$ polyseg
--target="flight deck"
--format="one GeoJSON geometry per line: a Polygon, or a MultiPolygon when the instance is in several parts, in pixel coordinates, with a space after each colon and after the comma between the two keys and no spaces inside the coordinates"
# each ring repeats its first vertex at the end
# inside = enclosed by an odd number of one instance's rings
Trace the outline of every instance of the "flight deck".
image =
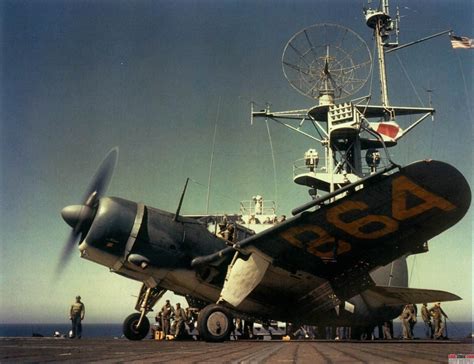
{"type": "Polygon", "coordinates": [[[0,363],[62,362],[115,363],[121,362],[134,363],[304,363],[439,363],[457,362],[448,360],[450,354],[468,354],[473,352],[473,342],[469,339],[462,341],[425,341],[421,340],[401,341],[311,341],[230,341],[222,343],[208,343],[200,341],[157,341],[153,340],[133,341],[122,339],[90,339],[74,340],[59,338],[0,338],[0,363]]]}

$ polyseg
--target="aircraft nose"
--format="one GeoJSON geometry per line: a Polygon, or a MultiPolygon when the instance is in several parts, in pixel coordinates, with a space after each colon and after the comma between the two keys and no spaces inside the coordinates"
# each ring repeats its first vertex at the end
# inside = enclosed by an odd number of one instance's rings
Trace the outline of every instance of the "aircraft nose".
{"type": "Polygon", "coordinates": [[[70,205],[62,209],[61,215],[65,222],[73,228],[75,228],[84,223],[91,221],[93,216],[93,211],[90,207],[83,205],[70,205]]]}

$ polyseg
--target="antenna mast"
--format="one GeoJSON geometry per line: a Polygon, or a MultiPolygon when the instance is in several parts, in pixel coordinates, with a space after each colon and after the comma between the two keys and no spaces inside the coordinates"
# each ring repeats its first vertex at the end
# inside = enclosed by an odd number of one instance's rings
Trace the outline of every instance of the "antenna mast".
{"type": "Polygon", "coordinates": [[[387,82],[385,64],[385,57],[383,48],[382,35],[383,27],[381,21],[377,21],[375,31],[376,37],[376,41],[378,56],[378,61],[380,78],[381,90],[381,100],[384,107],[389,105],[388,97],[387,82]]]}
{"type": "Polygon", "coordinates": [[[398,11],[397,14],[397,19],[392,20],[389,14],[389,7],[388,0],[381,0],[379,8],[378,10],[369,8],[364,10],[367,25],[374,30],[374,34],[376,41],[376,46],[377,50],[381,92],[381,102],[384,107],[389,107],[387,80],[385,62],[385,52],[384,48],[393,48],[398,46],[398,11]],[[389,36],[392,31],[396,31],[396,42],[389,43],[389,36]]]}

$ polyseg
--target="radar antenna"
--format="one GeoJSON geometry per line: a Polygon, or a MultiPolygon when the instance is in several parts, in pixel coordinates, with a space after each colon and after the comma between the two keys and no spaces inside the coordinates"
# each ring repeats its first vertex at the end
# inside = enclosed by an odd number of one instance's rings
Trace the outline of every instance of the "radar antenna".
{"type": "Polygon", "coordinates": [[[360,90],[368,80],[371,71],[372,63],[371,53],[365,41],[353,31],[345,27],[334,24],[317,24],[308,27],[295,34],[287,43],[283,51],[282,60],[283,73],[293,88],[302,94],[312,99],[319,99],[320,105],[334,104],[334,100],[350,96],[360,90]]]}

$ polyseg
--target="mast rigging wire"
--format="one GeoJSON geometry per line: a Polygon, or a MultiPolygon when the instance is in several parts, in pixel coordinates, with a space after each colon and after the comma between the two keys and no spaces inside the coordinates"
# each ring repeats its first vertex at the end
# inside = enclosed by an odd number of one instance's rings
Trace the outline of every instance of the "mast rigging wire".
{"type": "Polygon", "coordinates": [[[456,55],[458,62],[463,82],[464,89],[466,102],[468,114],[470,120],[473,121],[473,116],[472,111],[469,94],[465,75],[463,69],[461,61],[461,59],[458,52],[457,53],[455,49],[453,49],[453,51],[456,55]]]}
{"type": "Polygon", "coordinates": [[[424,106],[424,102],[423,102],[412,81],[409,75],[400,58],[398,54],[396,54],[396,57],[404,74],[411,86],[421,105],[424,106]]]}
{"type": "MultiPolygon", "coordinates": [[[[224,194],[217,192],[213,192],[213,194],[229,201],[231,201],[236,204],[238,205],[240,202],[224,194]]],[[[196,180],[191,177],[189,177],[190,181],[201,187],[206,188],[209,186],[205,184],[196,180]]]]}
{"type": "Polygon", "coordinates": [[[375,61],[376,44],[376,40],[374,36],[372,48],[372,65],[370,75],[369,94],[368,102],[369,102],[371,97],[372,97],[373,81],[374,77],[375,61]]]}

